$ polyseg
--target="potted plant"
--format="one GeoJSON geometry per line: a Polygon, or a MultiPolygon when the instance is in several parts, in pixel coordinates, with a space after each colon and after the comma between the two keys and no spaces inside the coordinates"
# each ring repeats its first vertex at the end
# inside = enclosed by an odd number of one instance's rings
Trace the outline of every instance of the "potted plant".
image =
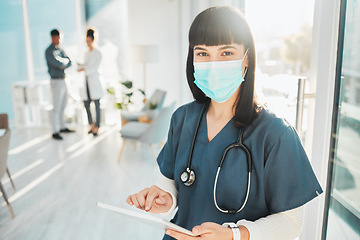
{"type": "Polygon", "coordinates": [[[145,98],[146,95],[144,90],[140,89],[134,89],[133,86],[133,82],[129,80],[125,80],[127,81],[120,82],[121,86],[120,94],[116,91],[115,87],[111,87],[107,88],[107,92],[115,96],[115,106],[117,109],[124,110],[128,110],[130,106],[134,103],[132,98],[133,98],[135,92],[138,92],[145,98]]]}

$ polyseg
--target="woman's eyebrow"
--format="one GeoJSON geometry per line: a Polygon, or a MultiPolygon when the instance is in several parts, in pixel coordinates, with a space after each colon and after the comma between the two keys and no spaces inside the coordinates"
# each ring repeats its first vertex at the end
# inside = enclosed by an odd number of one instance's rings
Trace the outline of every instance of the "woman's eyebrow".
{"type": "Polygon", "coordinates": [[[195,47],[194,50],[197,50],[206,51],[206,49],[201,47],[195,47]]]}
{"type": "MultiPolygon", "coordinates": [[[[224,46],[218,49],[219,50],[229,49],[233,49],[237,50],[237,48],[233,46],[229,45],[225,45],[227,46],[224,46]]],[[[207,51],[207,49],[202,47],[195,47],[194,50],[207,51]]]]}
{"type": "Polygon", "coordinates": [[[238,50],[237,49],[237,48],[233,46],[229,45],[225,45],[227,46],[224,46],[218,49],[220,50],[229,49],[229,48],[234,49],[238,50]]]}

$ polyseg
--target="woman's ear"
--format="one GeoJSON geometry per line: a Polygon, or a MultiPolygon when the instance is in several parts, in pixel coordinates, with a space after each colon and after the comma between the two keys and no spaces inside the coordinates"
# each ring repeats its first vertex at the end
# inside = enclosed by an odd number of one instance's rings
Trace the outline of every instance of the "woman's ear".
{"type": "Polygon", "coordinates": [[[247,69],[248,67],[249,63],[249,59],[248,55],[249,57],[248,53],[247,53],[244,60],[244,65],[247,69]]]}

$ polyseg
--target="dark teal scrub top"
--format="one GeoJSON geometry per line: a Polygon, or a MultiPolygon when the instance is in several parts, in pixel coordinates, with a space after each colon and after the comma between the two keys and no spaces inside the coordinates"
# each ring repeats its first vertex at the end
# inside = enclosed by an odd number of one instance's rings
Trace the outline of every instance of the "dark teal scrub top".
{"type": "MultiPolygon", "coordinates": [[[[279,118],[268,110],[264,108],[258,116],[244,131],[243,143],[250,150],[252,157],[252,166],[250,192],[247,203],[243,210],[236,214],[221,213],[214,204],[213,191],[216,173],[220,160],[225,148],[238,139],[240,130],[234,126],[234,119],[230,120],[224,128],[209,142],[207,136],[206,112],[202,118],[195,144],[192,161],[191,168],[196,174],[196,181],[190,186],[186,186],[181,182],[180,175],[185,171],[194,131],[204,105],[193,101],[177,109],[172,117],[167,142],[161,151],[157,159],[161,173],[168,178],[175,180],[175,185],[178,191],[177,201],[179,210],[171,221],[190,230],[195,226],[207,222],[214,222],[220,224],[227,222],[236,222],[242,219],[253,221],[272,214],[296,208],[303,205],[320,194],[322,190],[316,178],[300,140],[295,130],[286,120],[279,118]]],[[[247,163],[245,153],[240,148],[233,148],[228,152],[220,172],[217,187],[217,202],[220,207],[230,210],[236,210],[240,208],[245,199],[247,187],[247,163]]],[[[164,239],[173,239],[165,234],[164,239]]]]}

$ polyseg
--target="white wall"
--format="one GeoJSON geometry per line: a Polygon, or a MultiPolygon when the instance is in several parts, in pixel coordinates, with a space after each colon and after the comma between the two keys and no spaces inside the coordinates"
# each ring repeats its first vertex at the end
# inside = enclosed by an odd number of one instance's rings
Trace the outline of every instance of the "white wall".
{"type": "MultiPolygon", "coordinates": [[[[183,83],[187,84],[185,76],[185,64],[181,58],[181,52],[186,36],[183,36],[180,31],[180,2],[177,0],[154,0],[150,1],[144,0],[132,0],[128,2],[129,43],[130,47],[134,45],[158,45],[158,63],[150,63],[146,65],[146,81],[147,93],[150,94],[157,88],[163,89],[167,91],[166,104],[176,100],[178,105],[190,100],[189,97],[185,100],[182,96],[183,83]]],[[[131,67],[132,70],[130,78],[134,80],[135,87],[143,88],[143,67],[141,63],[136,63],[132,62],[131,67]]]]}
{"type": "MultiPolygon", "coordinates": [[[[111,81],[113,79],[120,80],[129,75],[129,69],[130,63],[126,60],[129,58],[128,54],[128,31],[127,0],[117,0],[108,2],[105,6],[96,11],[87,22],[87,27],[95,27],[98,32],[97,42],[103,55],[101,64],[102,76],[106,79],[111,81]],[[119,75],[121,79],[118,79],[119,75]]],[[[82,29],[81,44],[84,48],[84,52],[88,50],[84,40],[85,38],[85,29],[82,29]]]]}

